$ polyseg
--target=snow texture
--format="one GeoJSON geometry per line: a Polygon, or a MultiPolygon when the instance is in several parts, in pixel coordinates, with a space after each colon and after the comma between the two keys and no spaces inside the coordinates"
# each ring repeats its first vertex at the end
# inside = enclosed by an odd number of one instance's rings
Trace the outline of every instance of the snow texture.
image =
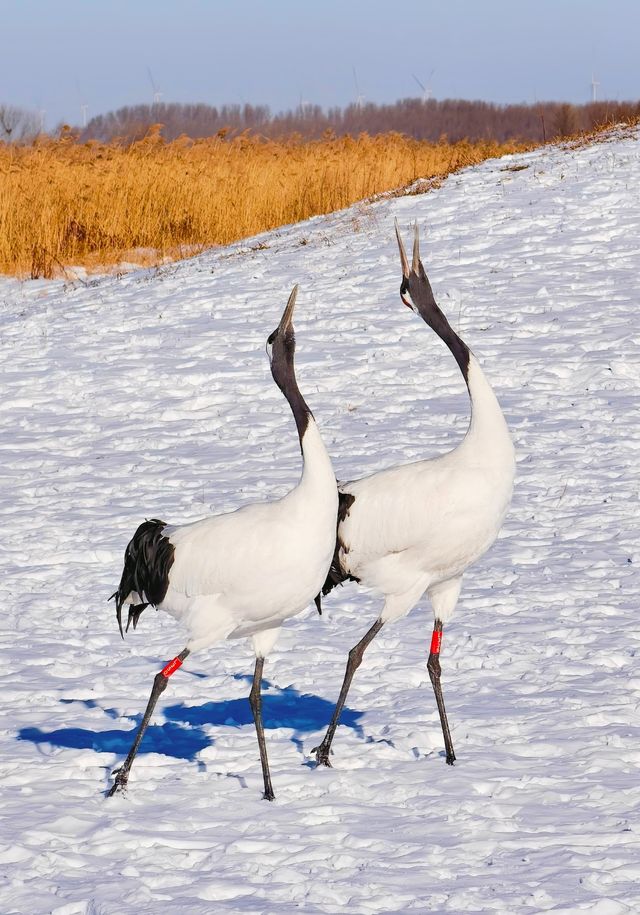
{"type": "Polygon", "coordinates": [[[591,145],[554,147],[492,161],[450,177],[438,190],[383,199],[279,230],[163,269],[77,282],[0,280],[2,387],[1,723],[0,908],[2,915],[249,912],[266,913],[542,912],[614,915],[640,911],[640,671],[638,507],[640,340],[640,145],[635,131],[622,128],[591,145]],[[465,577],[460,603],[443,639],[443,682],[458,763],[447,768],[426,663],[433,617],[424,604],[376,637],[357,672],[335,743],[332,769],[313,769],[311,752],[323,735],[341,684],[347,652],[375,621],[381,599],[351,583],[328,596],[322,619],[312,607],[287,624],[265,667],[265,725],[277,801],[265,803],[248,693],[253,662],[250,643],[236,640],[193,655],[169,683],[134,766],[127,795],[104,799],[112,769],[124,760],[159,667],[185,646],[176,621],[149,608],[122,643],[108,596],[117,586],[125,543],[144,517],[181,523],[285,492],[299,478],[300,456],[293,418],[270,375],[263,347],[296,281],[301,285],[296,319],[298,376],[342,480],[441,453],[461,439],[468,420],[468,399],[458,368],[443,344],[399,301],[400,267],[392,223],[396,215],[406,238],[416,218],[423,229],[422,256],[438,302],[485,367],[505,410],[519,456],[514,501],[498,543],[465,577]]]}

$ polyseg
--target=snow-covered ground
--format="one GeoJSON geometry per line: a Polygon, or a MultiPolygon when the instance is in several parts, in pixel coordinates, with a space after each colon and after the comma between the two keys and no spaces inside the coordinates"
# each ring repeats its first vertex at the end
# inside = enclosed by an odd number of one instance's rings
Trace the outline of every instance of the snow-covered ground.
{"type": "Polygon", "coordinates": [[[83,283],[0,281],[0,356],[2,365],[1,698],[0,910],[4,915],[252,912],[261,913],[546,912],[637,913],[640,909],[640,631],[639,623],[640,142],[637,132],[621,131],[592,146],[541,150],[485,164],[452,177],[430,194],[388,199],[271,233],[170,267],[83,283]],[[406,234],[416,218],[424,229],[422,256],[439,302],[486,367],[505,410],[520,458],[513,505],[499,542],[466,577],[457,613],[444,635],[443,680],[458,762],[447,768],[426,664],[432,619],[424,604],[374,640],[356,677],[334,746],[334,769],[315,770],[309,762],[337,698],[348,650],[375,620],[381,600],[351,584],[330,594],[321,619],[312,608],[289,623],[266,665],[265,718],[276,802],[264,802],[256,738],[246,697],[253,663],[249,643],[230,642],[193,656],[171,680],[131,774],[129,794],[105,800],[110,771],[126,754],[158,668],[185,645],[178,623],[149,609],[123,643],[108,598],[118,582],[124,545],[145,516],[179,523],[282,493],[296,482],[300,460],[293,419],[271,378],[263,347],[295,281],[301,285],[297,317],[299,383],[318,419],[341,480],[444,451],[460,440],[468,419],[468,400],[459,371],[446,347],[401,302],[394,216],[406,234]]]}

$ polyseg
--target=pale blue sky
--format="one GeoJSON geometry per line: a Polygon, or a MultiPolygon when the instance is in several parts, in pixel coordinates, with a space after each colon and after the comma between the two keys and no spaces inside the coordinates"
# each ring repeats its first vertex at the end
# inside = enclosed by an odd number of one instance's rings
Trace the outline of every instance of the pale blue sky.
{"type": "Polygon", "coordinates": [[[445,0],[402,0],[395,2],[376,0],[270,0],[56,0],[0,0],[0,101],[45,111],[49,127],[63,120],[81,123],[81,104],[87,104],[89,117],[125,105],[153,100],[148,67],[164,101],[267,104],[275,111],[295,106],[302,100],[328,106],[349,104],[358,96],[379,103],[422,94],[412,74],[431,87],[434,98],[477,98],[500,103],[566,100],[576,103],[590,101],[592,72],[599,82],[598,97],[623,100],[640,98],[640,2],[636,0],[445,0]]]}

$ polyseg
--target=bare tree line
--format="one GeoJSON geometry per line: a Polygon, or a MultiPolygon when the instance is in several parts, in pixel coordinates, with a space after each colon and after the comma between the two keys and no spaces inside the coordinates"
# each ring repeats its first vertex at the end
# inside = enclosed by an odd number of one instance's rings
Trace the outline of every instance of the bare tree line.
{"type": "Polygon", "coordinates": [[[32,142],[38,135],[40,131],[40,117],[34,112],[18,107],[0,103],[0,141],[18,143],[32,142]]]}
{"type": "Polygon", "coordinates": [[[249,132],[274,139],[297,135],[304,139],[317,139],[329,134],[339,136],[366,133],[373,135],[393,131],[421,140],[437,141],[443,137],[452,142],[464,139],[506,141],[512,139],[542,141],[592,129],[603,124],[640,116],[640,102],[597,102],[577,106],[559,102],[547,102],[530,105],[498,105],[481,101],[420,99],[408,98],[392,104],[351,104],[344,108],[324,109],[320,106],[307,104],[292,110],[272,115],[267,106],[239,105],[212,106],[204,104],[162,104],[130,106],[93,118],[81,134],[81,140],[94,139],[107,142],[116,138],[132,140],[143,137],[152,125],[160,123],[162,136],[168,141],[183,135],[193,138],[249,132]]]}
{"type": "MultiPolygon", "coordinates": [[[[580,105],[558,102],[542,102],[534,104],[502,105],[479,101],[406,98],[391,104],[351,104],[343,108],[323,108],[317,105],[305,104],[291,110],[274,114],[264,105],[223,105],[163,103],[128,106],[92,118],[85,128],[62,128],[66,136],[76,137],[81,141],[95,140],[109,142],[116,139],[131,142],[146,136],[152,126],[159,125],[158,131],[169,142],[183,135],[192,138],[235,135],[245,132],[273,139],[298,136],[302,139],[317,139],[329,135],[337,136],[396,132],[420,140],[437,141],[444,138],[451,142],[462,140],[492,140],[503,142],[510,140],[537,141],[567,136],[605,124],[640,116],[640,102],[601,101],[580,105]]],[[[41,132],[39,115],[24,109],[0,104],[0,142],[31,143],[41,132]]]]}

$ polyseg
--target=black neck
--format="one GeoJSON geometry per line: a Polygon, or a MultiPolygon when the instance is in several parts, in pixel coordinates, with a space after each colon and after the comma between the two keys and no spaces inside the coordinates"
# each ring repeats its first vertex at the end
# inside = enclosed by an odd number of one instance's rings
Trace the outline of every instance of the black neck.
{"type": "MultiPolygon", "coordinates": [[[[421,262],[420,261],[418,274],[420,282],[419,293],[412,295],[418,312],[425,322],[434,330],[447,346],[456,360],[468,387],[468,373],[470,352],[467,346],[452,328],[446,317],[437,304],[433,295],[432,289],[421,262]]],[[[412,278],[404,280],[401,289],[401,294],[408,289],[412,292],[412,278]]],[[[412,277],[416,275],[412,273],[412,277]]]]}
{"type": "Polygon", "coordinates": [[[288,401],[292,411],[295,420],[298,433],[301,444],[308,425],[309,419],[312,414],[299,389],[294,374],[286,387],[282,389],[284,394],[288,401]]]}
{"type": "Polygon", "coordinates": [[[469,349],[462,339],[452,329],[444,314],[437,307],[437,314],[431,313],[428,320],[421,315],[449,348],[457,363],[464,378],[465,382],[468,387],[468,376],[470,352],[469,349]]]}
{"type": "Polygon", "coordinates": [[[292,411],[301,443],[308,424],[309,418],[312,414],[299,389],[295,374],[294,358],[295,348],[295,339],[292,328],[285,332],[282,345],[275,344],[274,348],[271,369],[274,380],[288,401],[292,411]]]}

